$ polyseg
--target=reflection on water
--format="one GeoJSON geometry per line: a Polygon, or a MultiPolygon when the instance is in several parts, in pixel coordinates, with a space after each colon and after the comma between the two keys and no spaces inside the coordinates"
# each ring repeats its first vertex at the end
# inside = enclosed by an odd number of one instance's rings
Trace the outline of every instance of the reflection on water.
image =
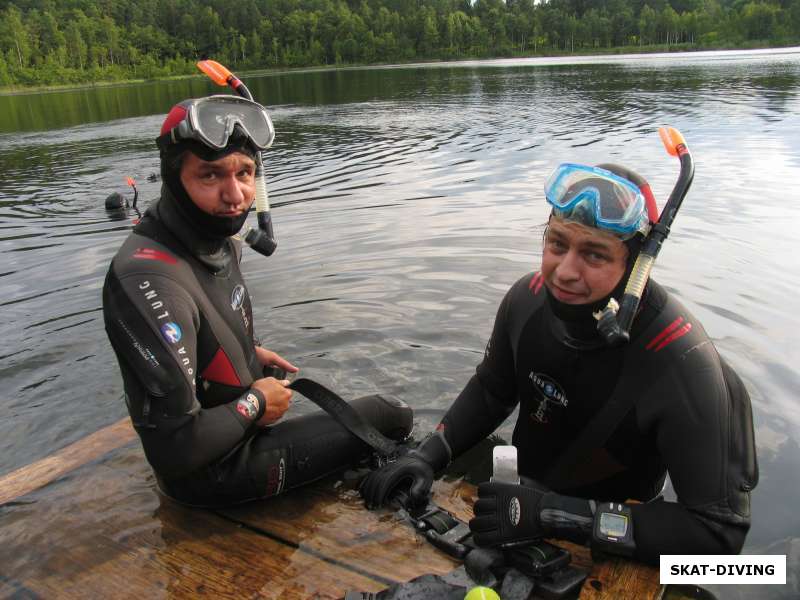
{"type": "MultiPolygon", "coordinates": [[[[540,192],[548,171],[561,161],[624,163],[645,174],[662,204],[677,174],[678,163],[664,153],[655,131],[665,123],[681,129],[693,150],[697,169],[695,182],[656,267],[655,277],[687,304],[746,381],[753,398],[762,476],[753,498],[754,520],[746,551],[786,551],[798,561],[800,490],[787,484],[800,470],[800,413],[796,410],[798,282],[795,256],[800,205],[792,201],[793,182],[800,178],[800,53],[737,53],[579,61],[516,61],[292,73],[246,79],[255,96],[270,103],[278,135],[269,155],[268,170],[279,248],[270,260],[246,252],[243,266],[254,301],[256,326],[267,343],[300,365],[304,374],[330,384],[347,398],[378,391],[395,394],[419,409],[442,409],[450,403],[480,359],[499,300],[512,282],[538,265],[542,227],[548,211],[540,192]]],[[[111,191],[126,192],[125,177],[137,179],[142,209],[159,193],[159,183],[146,178],[159,170],[153,139],[168,108],[183,97],[211,92],[211,83],[196,80],[0,98],[0,228],[0,300],[4,345],[0,353],[0,474],[27,464],[125,415],[121,384],[102,326],[100,290],[108,262],[127,233],[135,214],[109,219],[102,202],[111,191]]],[[[312,410],[301,399],[292,410],[312,410]]]]}

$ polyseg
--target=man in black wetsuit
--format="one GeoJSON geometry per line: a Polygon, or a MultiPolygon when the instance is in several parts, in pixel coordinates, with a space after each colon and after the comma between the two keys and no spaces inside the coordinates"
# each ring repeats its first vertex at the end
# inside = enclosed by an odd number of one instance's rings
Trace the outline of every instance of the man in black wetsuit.
{"type": "Polygon", "coordinates": [[[512,286],[500,305],[484,358],[433,434],[407,456],[370,474],[360,488],[368,506],[383,505],[399,487],[408,487],[411,501],[424,502],[435,473],[497,428],[520,405],[512,442],[518,450],[521,484],[489,482],[480,485],[470,527],[477,545],[492,546],[547,537],[587,543],[599,551],[657,563],[660,554],[739,554],[750,525],[750,493],[758,478],[750,400],[741,380],[717,352],[698,321],[654,280],[648,283],[626,345],[610,348],[598,335],[594,313],[605,307],[611,297],[620,300],[645,234],[657,217],[654,199],[641,176],[613,164],[599,169],[566,163],[553,172],[544,189],[553,209],[545,235],[541,271],[525,275],[512,286]],[[608,431],[594,439],[602,442],[582,447],[576,441],[590,425],[603,432],[594,419],[606,419],[608,431]],[[659,496],[668,472],[678,500],[666,503],[659,496]],[[607,421],[608,405],[629,402],[616,421],[607,421]]]}
{"type": "MultiPolygon", "coordinates": [[[[146,213],[112,260],[102,293],[106,329],[121,369],[129,413],[162,491],[177,500],[194,505],[223,505],[274,495],[327,474],[368,453],[368,447],[323,412],[278,422],[287,410],[292,393],[288,381],[264,375],[265,366],[295,373],[298,369],[277,354],[260,346],[254,337],[251,301],[240,272],[241,244],[234,236],[244,224],[256,193],[256,153],[271,145],[274,130],[263,106],[230,96],[214,96],[177,104],[166,117],[159,138],[163,184],[160,199],[146,213]]],[[[412,417],[409,407],[372,395],[352,402],[361,416],[383,433],[397,439],[410,433],[412,417]]]]}

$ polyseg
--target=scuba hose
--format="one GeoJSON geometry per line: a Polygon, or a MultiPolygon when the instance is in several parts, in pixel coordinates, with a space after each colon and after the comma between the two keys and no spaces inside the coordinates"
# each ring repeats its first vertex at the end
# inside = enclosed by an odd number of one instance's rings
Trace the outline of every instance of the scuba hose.
{"type": "Polygon", "coordinates": [[[610,299],[607,306],[595,315],[598,321],[598,331],[609,346],[616,346],[628,342],[630,338],[630,328],[654,263],[663,243],[670,233],[670,228],[691,185],[694,175],[694,164],[687,145],[681,133],[672,127],[661,127],[659,134],[667,152],[680,160],[680,173],[667,202],[657,222],[655,222],[644,241],[629,278],[620,305],[614,298],[610,299]]]}
{"type": "MultiPolygon", "coordinates": [[[[258,151],[256,159],[255,187],[256,191],[256,209],[258,228],[248,228],[244,238],[246,243],[257,252],[265,256],[269,256],[273,254],[277,246],[274,234],[265,177],[263,153],[258,151]]],[[[238,94],[248,100],[253,100],[252,94],[243,82],[236,77],[224,66],[214,60],[204,60],[197,63],[198,68],[202,71],[218,85],[231,87],[238,94]]]]}

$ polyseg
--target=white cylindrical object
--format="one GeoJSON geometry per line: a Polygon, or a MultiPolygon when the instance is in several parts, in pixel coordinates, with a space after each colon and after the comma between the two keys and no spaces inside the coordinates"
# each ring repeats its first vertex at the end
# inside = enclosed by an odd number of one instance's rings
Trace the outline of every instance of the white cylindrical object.
{"type": "Polygon", "coordinates": [[[257,212],[266,212],[270,211],[269,200],[265,180],[262,170],[261,176],[257,177],[255,181],[256,195],[256,208],[257,212]]]}
{"type": "Polygon", "coordinates": [[[637,257],[624,293],[627,295],[632,295],[640,299],[642,295],[650,274],[655,258],[645,254],[641,254],[637,257]]]}
{"type": "Polygon", "coordinates": [[[519,484],[520,480],[518,472],[517,448],[512,445],[506,445],[504,446],[495,446],[493,449],[493,475],[489,481],[515,484],[519,484]]]}

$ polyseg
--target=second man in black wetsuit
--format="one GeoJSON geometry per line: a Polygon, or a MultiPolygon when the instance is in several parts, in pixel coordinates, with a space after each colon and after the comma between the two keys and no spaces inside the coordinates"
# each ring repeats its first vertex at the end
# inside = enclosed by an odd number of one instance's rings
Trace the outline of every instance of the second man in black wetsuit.
{"type": "Polygon", "coordinates": [[[724,554],[740,552],[750,525],[750,493],[758,480],[750,399],[739,377],[719,355],[696,318],[651,279],[632,326],[629,344],[610,349],[598,335],[594,314],[613,298],[620,299],[645,234],[656,219],[654,202],[629,180],[644,181],[629,170],[613,165],[597,168],[566,164],[559,167],[546,184],[546,199],[554,206],[545,235],[541,270],[524,276],[512,286],[501,303],[483,360],[435,432],[405,457],[370,474],[360,488],[368,506],[383,505],[399,487],[408,487],[411,500],[425,501],[435,473],[492,432],[519,406],[513,441],[518,450],[522,484],[481,483],[470,527],[477,545],[494,546],[549,537],[591,544],[595,550],[657,563],[660,554],[724,554]],[[571,448],[584,429],[612,403],[629,402],[631,407],[594,446],[571,448]],[[668,473],[677,495],[677,503],[658,499],[668,473]]]}
{"type": "MultiPolygon", "coordinates": [[[[281,421],[292,395],[287,381],[264,375],[265,366],[294,372],[298,369],[277,354],[259,346],[254,334],[252,304],[240,270],[241,244],[234,236],[244,223],[255,197],[255,154],[271,144],[272,126],[264,108],[236,97],[216,96],[175,105],[164,122],[159,139],[163,185],[160,200],[151,206],[112,260],[103,289],[103,306],[106,329],[121,369],[129,413],[162,491],[181,502],[198,505],[223,505],[274,495],[337,470],[370,451],[366,445],[323,412],[281,421]]],[[[409,407],[374,395],[352,402],[359,414],[384,434],[399,440],[411,431],[412,417],[409,407]]]]}

